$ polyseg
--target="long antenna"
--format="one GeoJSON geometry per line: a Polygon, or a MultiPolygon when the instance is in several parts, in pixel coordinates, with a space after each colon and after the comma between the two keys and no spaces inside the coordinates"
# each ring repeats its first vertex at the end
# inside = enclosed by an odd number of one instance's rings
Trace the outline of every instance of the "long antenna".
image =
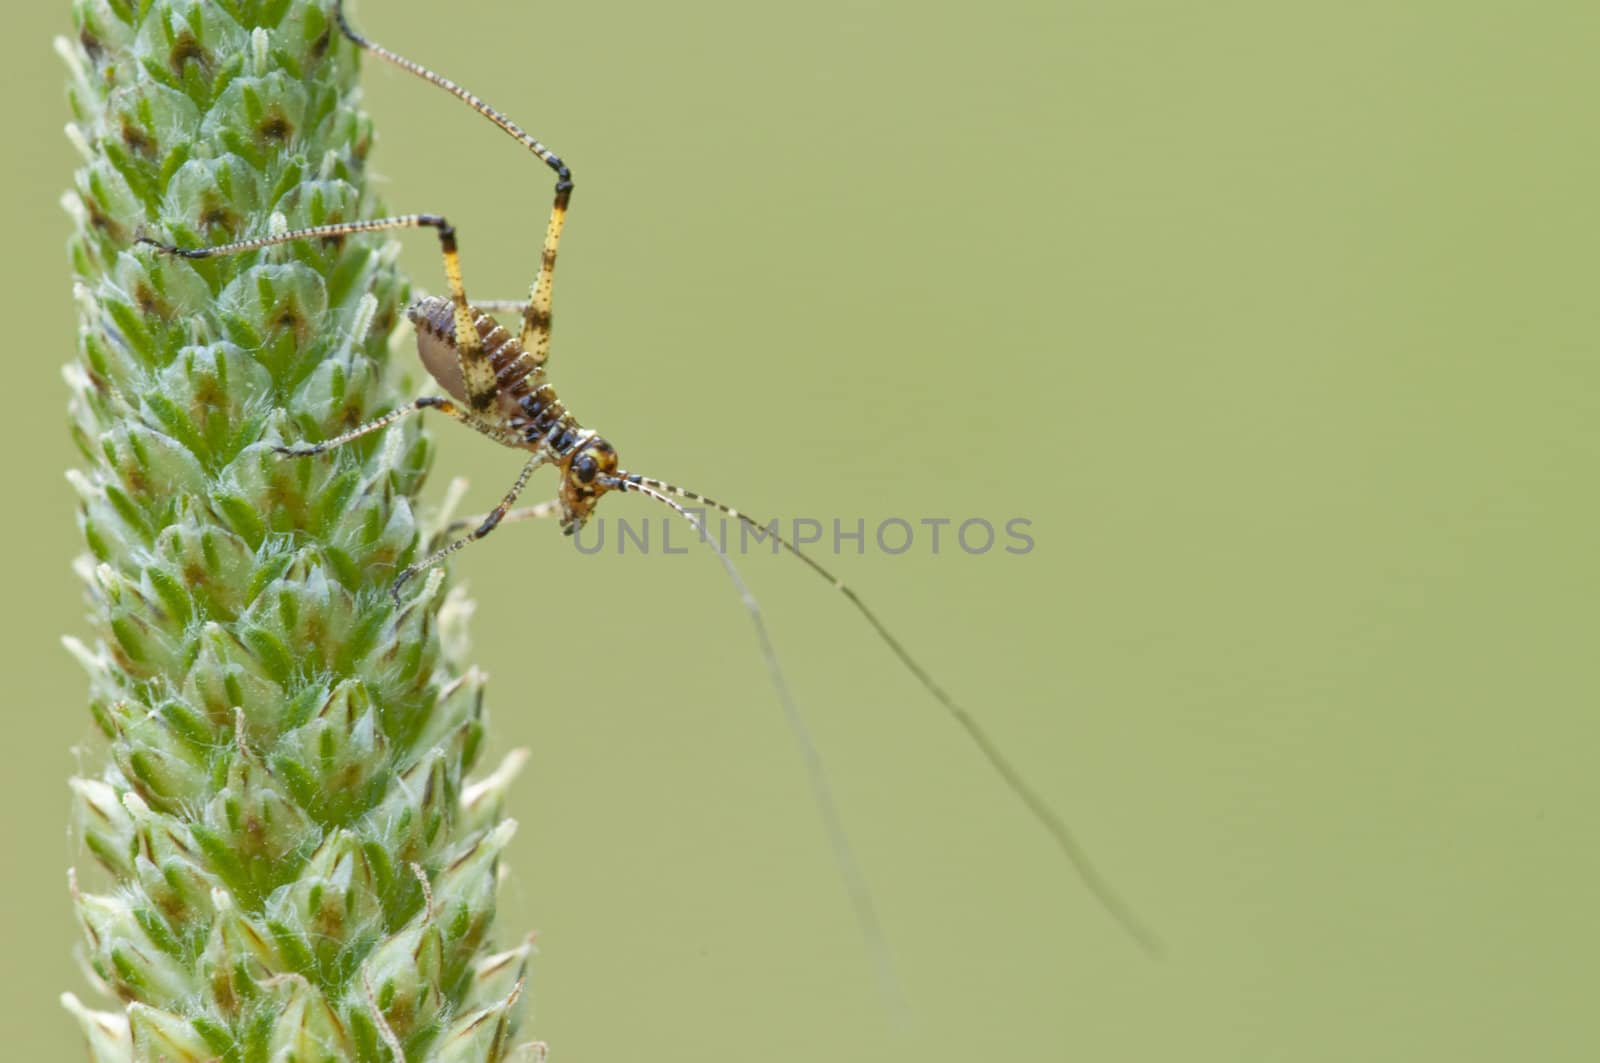
{"type": "MultiPolygon", "coordinates": [[[[1087,889],[1119,925],[1151,956],[1160,956],[1165,950],[1159,938],[1147,928],[1101,873],[1068,826],[1002,752],[978,721],[945,691],[850,587],[792,542],[737,509],[703,495],[654,478],[620,472],[614,486],[650,494],[690,517],[688,511],[662,496],[671,495],[702,504],[739,521],[764,536],[770,536],[843,594],[867,621],[890,650],[955,721],[992,768],[1052,838],[1058,850],[1069,860],[1087,889]]],[[[780,686],[780,694],[789,706],[788,690],[780,686]]],[[[720,556],[724,552],[712,542],[720,556]]],[[[776,671],[774,658],[769,664],[776,671]]]]}
{"type": "Polygon", "coordinates": [[[867,939],[886,992],[898,1002],[904,998],[872,896],[845,830],[820,753],[785,678],[758,604],[725,551],[710,537],[703,521],[677,502],[652,487],[657,482],[638,477],[615,478],[601,477],[601,484],[644,495],[668,507],[692,525],[701,538],[711,546],[733,584],[754,625],[771,681],[776,689],[791,733],[805,764],[809,784],[863,935],[867,939]]]}

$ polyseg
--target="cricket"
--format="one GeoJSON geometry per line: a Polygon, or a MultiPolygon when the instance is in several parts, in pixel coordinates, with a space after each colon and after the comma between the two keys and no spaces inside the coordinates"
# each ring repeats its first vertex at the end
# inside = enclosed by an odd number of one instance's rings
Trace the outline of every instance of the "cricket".
{"type": "MultiPolygon", "coordinates": [[[[409,581],[505,523],[554,517],[565,534],[573,535],[588,521],[605,494],[637,494],[681,517],[716,554],[749,615],[774,690],[803,761],[813,798],[860,925],[880,956],[886,955],[875,905],[849,841],[821,757],[784,675],[759,605],[728,555],[690,507],[708,507],[759,532],[772,532],[736,508],[663,480],[626,470],[609,439],[584,426],[559,398],[548,376],[552,317],[552,288],[559,244],[574,189],[572,170],[555,152],[461,85],[363,36],[349,22],[341,0],[332,9],[341,32],[357,47],[453,95],[518,142],[555,174],[554,197],[543,241],[540,264],[525,303],[472,303],[465,290],[455,230],[442,214],[411,214],[314,226],[215,246],[181,247],[141,234],[137,240],[163,254],[199,259],[249,252],[273,245],[388,230],[433,229],[440,244],[448,297],[420,297],[407,308],[422,364],[446,395],[425,395],[331,439],[275,447],[286,459],[312,459],[426,409],[439,412],[500,444],[529,454],[502,501],[462,534],[401,571],[390,586],[397,603],[409,581]],[[555,497],[531,506],[514,508],[536,472],[545,466],[555,467],[555,497]],[[521,334],[514,336],[492,314],[519,313],[521,334]]],[[[841,593],[898,661],[942,709],[1048,836],[1101,907],[1146,953],[1159,954],[1161,945],[1095,866],[1066,823],[1013,764],[974,716],[945,691],[857,593],[789,539],[775,536],[783,548],[841,593]]]]}

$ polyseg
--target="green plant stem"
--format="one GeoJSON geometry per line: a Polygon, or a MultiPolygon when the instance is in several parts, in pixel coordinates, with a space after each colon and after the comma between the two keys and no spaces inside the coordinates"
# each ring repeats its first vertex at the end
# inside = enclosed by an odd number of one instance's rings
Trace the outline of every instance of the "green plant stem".
{"type": "Polygon", "coordinates": [[[372,126],[358,106],[357,57],[320,0],[75,0],[76,37],[60,45],[71,70],[72,137],[84,158],[66,202],[76,221],[70,248],[79,302],[78,359],[68,368],[72,429],[84,463],[74,471],[94,640],[68,643],[90,674],[92,714],[108,743],[103,769],[72,781],[80,832],[96,865],[72,882],[91,977],[121,1008],[94,1012],[67,994],[96,1060],[492,1060],[537,1058],[537,1046],[512,1047],[529,947],[489,955],[498,859],[514,829],[499,811],[516,759],[476,786],[465,780],[483,738],[482,681],[453,654],[465,616],[438,570],[412,583],[402,604],[392,603],[387,586],[435,532],[414,510],[431,451],[419,424],[403,424],[319,459],[283,459],[273,445],[325,437],[391,408],[401,400],[386,371],[388,337],[406,294],[390,245],[370,237],[284,245],[234,257],[189,262],[133,245],[141,231],[191,247],[380,213],[365,181],[372,126]]]}

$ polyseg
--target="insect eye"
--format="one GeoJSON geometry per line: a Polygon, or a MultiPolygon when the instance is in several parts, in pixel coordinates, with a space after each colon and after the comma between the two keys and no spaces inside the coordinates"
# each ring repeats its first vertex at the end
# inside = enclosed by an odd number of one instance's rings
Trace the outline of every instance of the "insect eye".
{"type": "Polygon", "coordinates": [[[573,473],[579,481],[586,484],[592,482],[598,470],[595,459],[589,452],[585,452],[576,459],[572,465],[573,473]]]}

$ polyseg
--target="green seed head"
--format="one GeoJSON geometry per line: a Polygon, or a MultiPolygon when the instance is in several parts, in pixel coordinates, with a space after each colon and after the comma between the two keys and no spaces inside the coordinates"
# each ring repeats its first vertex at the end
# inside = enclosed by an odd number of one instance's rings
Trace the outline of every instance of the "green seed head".
{"type": "Polygon", "coordinates": [[[71,884],[88,969],[105,1011],[65,997],[95,1060],[499,1060],[539,1058],[536,1046],[513,1046],[530,947],[491,952],[496,877],[513,829],[500,810],[517,758],[478,783],[466,778],[483,739],[483,679],[462,664],[464,609],[436,570],[412,582],[397,605],[388,586],[429,547],[413,507],[431,452],[419,425],[407,421],[323,457],[287,458],[273,448],[335,435],[403,401],[386,372],[389,332],[407,295],[390,247],[371,234],[285,244],[234,256],[186,260],[135,242],[143,234],[190,248],[383,213],[365,185],[372,129],[358,102],[356,51],[334,25],[327,0],[75,0],[76,37],[58,46],[70,69],[71,138],[84,155],[66,202],[77,223],[70,247],[78,303],[78,358],[68,369],[71,427],[82,461],[68,476],[78,497],[92,638],[67,644],[89,675],[91,713],[107,744],[103,767],[71,782],[77,825],[92,863],[71,884]]]}

